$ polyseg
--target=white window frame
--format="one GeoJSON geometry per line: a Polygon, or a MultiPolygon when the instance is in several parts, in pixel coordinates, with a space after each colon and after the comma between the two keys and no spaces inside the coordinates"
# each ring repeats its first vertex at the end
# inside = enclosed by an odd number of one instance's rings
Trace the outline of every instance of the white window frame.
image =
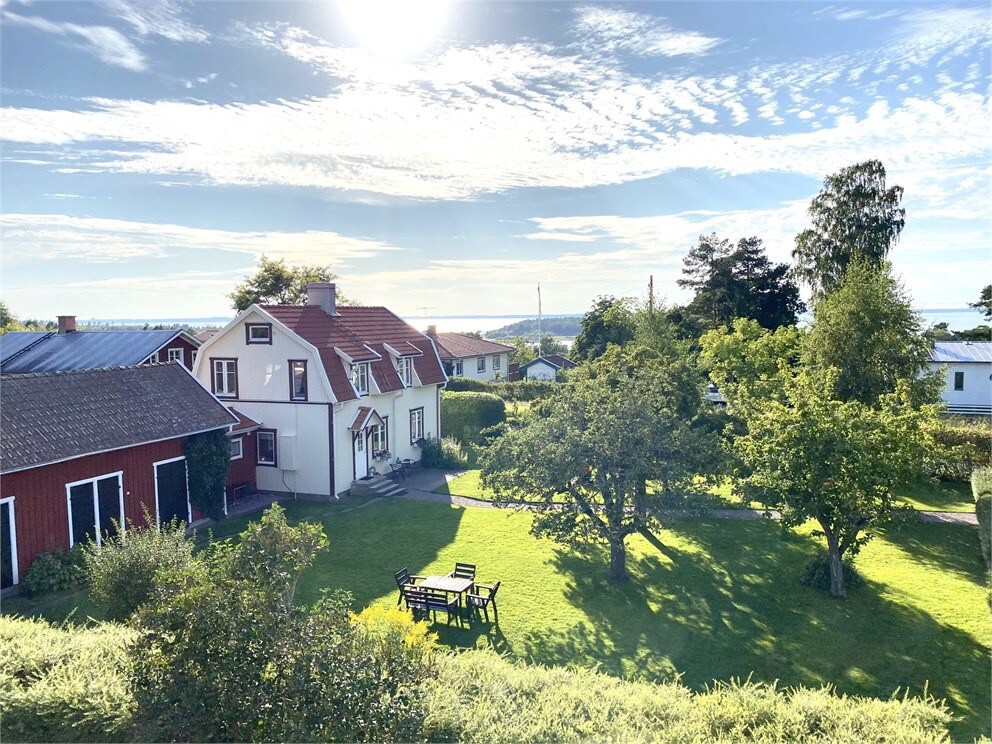
{"type": "Polygon", "coordinates": [[[410,409],[410,441],[413,443],[424,438],[425,429],[424,428],[424,408],[410,409]]]}
{"type": "MultiPolygon", "coordinates": [[[[153,463],[153,472],[155,496],[155,506],[157,527],[161,529],[161,520],[159,502],[158,480],[157,473],[158,466],[186,460],[186,456],[181,456],[153,463]]],[[[192,523],[192,517],[191,504],[189,498],[188,473],[188,465],[185,469],[187,500],[187,527],[192,523]]]]}
{"type": "Polygon", "coordinates": [[[182,348],[169,348],[167,351],[167,361],[171,363],[171,362],[178,361],[181,365],[185,366],[184,361],[184,356],[182,348]]]}
{"type": "Polygon", "coordinates": [[[192,364],[195,366],[196,360],[197,362],[198,350],[193,349],[191,355],[192,364]]]}
{"type": "MultiPolygon", "coordinates": [[[[120,526],[120,535],[125,533],[126,517],[124,509],[123,471],[116,471],[85,479],[80,480],[65,484],[67,504],[69,543],[71,549],[74,545],[71,493],[71,488],[87,484],[92,484],[92,496],[94,508],[94,529],[96,536],[96,542],[98,546],[102,546],[102,537],[100,529],[100,514],[98,493],[95,482],[116,476],[118,481],[119,508],[121,521],[120,526]]],[[[157,507],[157,482],[156,484],[156,509],[157,507]]]]}
{"type": "Polygon", "coordinates": [[[371,448],[373,453],[385,450],[388,450],[388,434],[385,422],[383,424],[370,426],[371,432],[371,448]]]}
{"type": "Polygon", "coordinates": [[[159,361],[159,353],[160,352],[156,351],[147,359],[151,363],[158,363],[159,361]]]}
{"type": "MultiPolygon", "coordinates": [[[[12,573],[12,585],[17,585],[19,582],[19,577],[16,528],[15,509],[15,496],[0,498],[0,508],[9,503],[9,532],[8,539],[11,551],[12,573]]],[[[70,522],[70,533],[71,531],[71,520],[70,522]]]]}
{"type": "Polygon", "coordinates": [[[247,335],[246,339],[248,344],[271,344],[272,340],[272,330],[270,324],[247,323],[247,335]],[[255,337],[254,332],[257,329],[264,330],[265,333],[263,337],[255,337]]]}
{"type": "Polygon", "coordinates": [[[462,359],[458,359],[453,362],[452,369],[452,376],[464,376],[464,367],[462,359]]]}
{"type": "Polygon", "coordinates": [[[278,460],[278,452],[277,448],[278,436],[276,430],[260,430],[256,432],[256,465],[260,465],[264,467],[276,467],[278,460]],[[273,457],[272,461],[260,461],[262,449],[260,442],[263,436],[272,436],[272,447],[273,457]]]}
{"type": "Polygon", "coordinates": [[[231,448],[231,453],[230,460],[238,460],[243,458],[243,437],[237,437],[230,440],[231,448]],[[237,454],[234,454],[235,446],[236,445],[237,454]]]}
{"type": "Polygon", "coordinates": [[[482,373],[486,372],[486,356],[481,356],[477,358],[477,372],[482,373]]]}
{"type": "Polygon", "coordinates": [[[412,359],[408,357],[400,358],[397,371],[401,380],[406,387],[412,387],[413,383],[413,366],[412,359]]]}
{"type": "Polygon", "coordinates": [[[357,394],[361,396],[369,394],[369,367],[368,363],[358,363],[352,365],[352,373],[351,378],[352,384],[357,394]]]}
{"type": "Polygon", "coordinates": [[[492,370],[496,371],[501,369],[501,356],[497,354],[492,357],[492,370]]]}
{"type": "Polygon", "coordinates": [[[218,397],[237,397],[237,389],[238,385],[237,376],[237,360],[233,359],[212,359],[212,373],[214,381],[214,394],[218,397]],[[222,365],[222,370],[220,373],[220,381],[226,384],[228,380],[228,372],[226,368],[228,364],[232,365],[234,380],[234,389],[230,390],[217,384],[218,365],[222,365]]]}

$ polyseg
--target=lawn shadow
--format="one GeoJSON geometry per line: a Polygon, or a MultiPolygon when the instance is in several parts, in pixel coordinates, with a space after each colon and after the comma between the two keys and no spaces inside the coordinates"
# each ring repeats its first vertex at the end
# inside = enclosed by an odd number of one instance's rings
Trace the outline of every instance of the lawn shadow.
{"type": "Polygon", "coordinates": [[[980,576],[984,565],[981,557],[978,527],[970,525],[928,524],[913,519],[892,522],[878,531],[886,540],[902,550],[910,560],[921,563],[941,571],[952,571],[969,578],[980,576]],[[942,532],[943,539],[938,542],[932,539],[936,531],[942,532]]]}
{"type": "MultiPolygon", "coordinates": [[[[782,686],[834,684],[841,693],[887,698],[898,690],[944,697],[958,719],[950,730],[956,740],[989,732],[989,651],[966,632],[941,622],[917,607],[888,599],[886,586],[868,581],[843,602],[797,584],[804,562],[823,548],[820,541],[764,522],[730,522],[723,520],[695,520],[679,523],[661,534],[679,533],[679,548],[667,546],[665,554],[639,540],[629,559],[630,581],[618,584],[607,579],[608,560],[604,550],[557,551],[554,567],[568,579],[564,599],[584,612],[589,622],[528,633],[519,644],[518,654],[542,664],[597,666],[612,674],[663,681],[681,674],[683,683],[697,690],[717,679],[753,676],[755,680],[779,681],[782,686]]],[[[929,546],[925,559],[950,567],[963,567],[952,547],[929,546]]],[[[910,530],[902,539],[907,551],[915,551],[924,534],[910,530]]]]}
{"type": "Polygon", "coordinates": [[[489,621],[478,615],[465,615],[457,622],[446,623],[444,619],[440,618],[435,622],[431,623],[430,630],[438,635],[439,641],[443,644],[453,648],[489,648],[502,655],[513,654],[513,648],[501,628],[495,615],[491,612],[489,621]]]}

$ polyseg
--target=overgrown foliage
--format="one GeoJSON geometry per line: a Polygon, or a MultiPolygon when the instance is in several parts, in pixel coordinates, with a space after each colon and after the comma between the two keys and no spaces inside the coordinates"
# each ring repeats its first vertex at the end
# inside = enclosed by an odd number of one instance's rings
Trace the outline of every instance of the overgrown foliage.
{"type": "Polygon", "coordinates": [[[19,585],[21,590],[30,596],[35,596],[72,589],[82,585],[86,579],[81,544],[68,551],[58,551],[42,553],[32,563],[19,585]]]}
{"type": "Polygon", "coordinates": [[[135,705],[128,679],[136,634],[133,630],[114,624],[101,624],[90,627],[54,627],[41,620],[16,619],[0,615],[0,704],[2,708],[2,733],[4,741],[73,742],[109,741],[129,741],[135,705]]]}
{"type": "MultiPolygon", "coordinates": [[[[810,559],[803,568],[799,583],[804,586],[810,587],[825,592],[829,592],[831,585],[831,561],[828,553],[822,552],[810,559]]],[[[862,582],[861,577],[850,558],[842,560],[842,568],[845,588],[849,590],[857,588],[862,582]]]]}
{"type": "Polygon", "coordinates": [[[123,621],[151,597],[156,584],[156,576],[163,572],[176,571],[187,567],[193,560],[194,541],[185,535],[185,525],[177,520],[157,528],[154,517],[145,508],[144,525],[139,526],[129,523],[126,530],[103,540],[101,547],[91,542],[83,547],[84,563],[90,586],[90,597],[110,620],[123,621]]]}
{"type": "Polygon", "coordinates": [[[816,303],[814,321],[803,346],[803,364],[810,368],[836,368],[839,372],[836,391],[842,400],[857,400],[874,405],[882,395],[894,392],[897,381],[904,380],[910,385],[913,402],[917,404],[938,402],[942,383],[940,372],[927,373],[932,347],[920,315],[913,310],[910,296],[894,277],[889,262],[869,263],[861,258],[855,258],[849,264],[842,278],[835,284],[834,291],[816,303]]]}
{"type": "Polygon", "coordinates": [[[453,437],[444,437],[440,440],[432,437],[422,439],[420,444],[421,454],[421,467],[455,469],[468,467],[469,457],[463,445],[453,437]]]}
{"type": "Polygon", "coordinates": [[[988,569],[992,572],[992,468],[986,467],[975,470],[971,477],[972,490],[976,505],[975,510],[979,525],[979,536],[982,553],[988,569]]]}
{"type": "Polygon", "coordinates": [[[428,740],[491,743],[567,741],[609,741],[703,743],[718,742],[791,742],[799,744],[853,741],[946,742],[950,715],[943,702],[929,697],[883,700],[836,695],[830,688],[778,690],[774,684],[734,681],[719,683],[697,694],[682,685],[626,681],[594,671],[512,664],[489,652],[472,652],[441,658],[439,675],[425,687],[429,710],[424,734],[428,740]]]}
{"type": "Polygon", "coordinates": [[[822,190],[811,202],[808,211],[813,226],[798,234],[792,255],[795,261],[794,273],[810,286],[816,297],[832,292],[840,282],[851,262],[860,257],[870,266],[878,266],[898,240],[905,223],[905,211],[900,205],[904,189],[898,186],[886,187],[886,170],[879,160],[868,160],[845,168],[825,178],[822,190]]]}
{"type": "Polygon", "coordinates": [[[206,516],[215,520],[223,517],[228,473],[230,462],[230,441],[224,431],[212,431],[201,433],[188,438],[184,446],[184,453],[186,457],[188,491],[190,504],[206,516]]]}
{"type": "Polygon", "coordinates": [[[576,361],[596,359],[605,353],[609,344],[622,346],[633,340],[635,332],[633,313],[634,305],[632,298],[619,298],[612,296],[599,296],[581,320],[581,329],[573,344],[573,356],[576,361]]]}
{"type": "Polygon", "coordinates": [[[686,389],[685,379],[694,375],[683,359],[664,359],[648,349],[611,347],[605,355],[578,371],[574,381],[562,386],[561,391],[497,440],[483,454],[482,482],[501,500],[514,499],[531,502],[535,511],[533,533],[567,544],[602,541],[610,546],[610,575],[619,581],[626,578],[626,539],[630,534],[659,528],[656,510],[666,497],[702,486],[696,475],[709,472],[719,449],[715,434],[698,424],[702,401],[701,380],[686,389]],[[660,485],[656,490],[647,488],[649,479],[660,485]]]}
{"type": "MultiPolygon", "coordinates": [[[[260,259],[258,271],[253,275],[247,277],[228,295],[236,312],[240,312],[255,304],[286,304],[301,305],[307,302],[307,285],[312,282],[333,282],[340,277],[330,271],[330,267],[315,265],[291,267],[287,265],[284,259],[274,260],[263,255],[260,259]]],[[[338,304],[351,304],[350,300],[337,293],[338,304]]]]}
{"type": "Polygon", "coordinates": [[[969,481],[972,472],[977,468],[992,467],[992,424],[985,420],[947,419],[941,418],[935,425],[932,434],[936,446],[928,455],[927,461],[930,472],[938,478],[965,483],[969,481]]]}
{"type": "Polygon", "coordinates": [[[465,444],[479,444],[480,434],[483,430],[501,423],[506,420],[505,405],[503,399],[491,393],[475,392],[453,392],[443,391],[441,398],[441,432],[443,436],[451,436],[465,444]]]}

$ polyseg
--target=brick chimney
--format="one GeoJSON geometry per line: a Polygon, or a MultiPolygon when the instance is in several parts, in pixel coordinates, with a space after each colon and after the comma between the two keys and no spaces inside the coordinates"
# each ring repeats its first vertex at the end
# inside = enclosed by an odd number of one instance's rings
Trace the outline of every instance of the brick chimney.
{"type": "Polygon", "coordinates": [[[333,316],[337,315],[336,310],[336,288],[334,283],[322,283],[312,282],[307,285],[308,299],[308,305],[317,306],[321,307],[324,311],[333,316]]]}
{"type": "Polygon", "coordinates": [[[63,335],[76,332],[76,316],[68,315],[57,315],[58,327],[58,334],[63,335]]]}
{"type": "Polygon", "coordinates": [[[426,335],[436,339],[437,333],[436,325],[428,325],[426,335]]]}

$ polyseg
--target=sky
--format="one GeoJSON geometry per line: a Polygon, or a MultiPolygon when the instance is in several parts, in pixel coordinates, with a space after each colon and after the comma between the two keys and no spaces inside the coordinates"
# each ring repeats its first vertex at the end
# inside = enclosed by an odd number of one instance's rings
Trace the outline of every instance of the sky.
{"type": "Polygon", "coordinates": [[[585,312],[599,294],[643,297],[651,275],[658,295],[675,304],[689,299],[677,285],[683,257],[702,234],[761,237],[773,261],[789,261],[795,235],[810,224],[805,211],[827,175],[866,159],[878,158],[905,193],[906,227],[890,259],[919,308],[963,308],[992,278],[992,118],[990,112],[992,12],[988,3],[643,2],[611,4],[538,2],[183,2],[179,0],[3,1],[0,9],[1,297],[19,317],[186,318],[233,315],[227,295],[266,255],[295,264],[329,265],[346,297],[408,315],[534,314],[540,283],[544,314],[585,312]]]}

